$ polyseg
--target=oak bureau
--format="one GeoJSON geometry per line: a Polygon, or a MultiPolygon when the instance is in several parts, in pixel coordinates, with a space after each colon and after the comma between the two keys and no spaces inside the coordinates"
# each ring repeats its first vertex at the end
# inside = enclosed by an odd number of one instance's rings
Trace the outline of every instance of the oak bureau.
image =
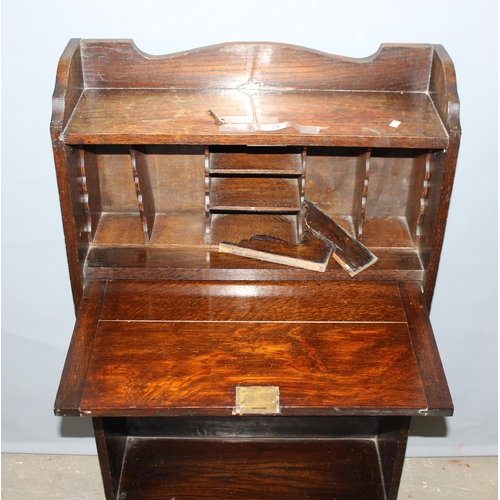
{"type": "Polygon", "coordinates": [[[453,63],[440,45],[382,45],[374,56],[355,60],[279,43],[229,43],[163,56],[143,54],[130,40],[73,40],[69,42],[58,65],[51,130],[76,322],[55,405],[55,415],[92,418],[107,500],[155,500],[192,498],[396,500],[411,416],[450,416],[454,410],[429,319],[460,141],[459,107],[453,63]]]}

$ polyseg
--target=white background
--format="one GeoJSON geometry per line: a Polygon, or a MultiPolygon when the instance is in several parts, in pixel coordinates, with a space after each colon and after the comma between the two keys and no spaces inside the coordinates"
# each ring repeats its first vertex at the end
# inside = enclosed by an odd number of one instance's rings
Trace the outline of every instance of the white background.
{"type": "Polygon", "coordinates": [[[51,412],[74,321],[49,131],[51,99],[59,57],[70,38],[133,38],[140,49],[153,54],[165,54],[228,41],[270,41],[290,43],[344,56],[365,57],[374,53],[383,42],[443,43],[455,63],[461,102],[462,142],[446,237],[431,317],[455,405],[455,417],[444,419],[420,419],[414,422],[408,450],[409,456],[492,455],[497,453],[497,0],[344,1],[326,0],[210,0],[158,1],[104,0],[2,0],[2,317],[2,428],[3,452],[96,453],[88,419],[57,419],[51,412]]]}

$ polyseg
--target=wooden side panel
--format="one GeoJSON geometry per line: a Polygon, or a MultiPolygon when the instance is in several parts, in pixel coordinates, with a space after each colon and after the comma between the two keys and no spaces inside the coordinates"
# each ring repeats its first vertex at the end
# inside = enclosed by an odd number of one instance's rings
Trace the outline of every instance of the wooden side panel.
{"type": "Polygon", "coordinates": [[[127,439],[125,423],[124,419],[118,418],[101,418],[97,417],[93,419],[94,431],[98,453],[99,461],[106,499],[107,500],[114,500],[118,499],[118,495],[119,481],[121,474],[125,454],[127,439]]]}
{"type": "Polygon", "coordinates": [[[436,229],[437,217],[443,185],[444,170],[446,155],[442,150],[428,154],[425,161],[425,170],[421,174],[423,177],[423,188],[418,220],[416,231],[417,236],[415,240],[424,269],[428,270],[429,266],[434,250],[434,246],[437,242],[436,237],[443,233],[436,229]]]}
{"type": "Polygon", "coordinates": [[[54,149],[56,167],[64,232],[74,303],[76,313],[79,305],[84,286],[83,269],[92,235],[92,221],[89,206],[89,192],[88,194],[83,149],[56,145],[54,149]]]}
{"type": "Polygon", "coordinates": [[[327,54],[301,47],[274,43],[230,43],[201,48],[165,56],[151,56],[139,51],[131,40],[81,40],[84,64],[85,82],[87,87],[127,88],[131,87],[146,88],[236,88],[247,82],[270,88],[280,87],[301,89],[342,90],[426,91],[428,84],[428,70],[432,54],[432,45],[382,45],[377,53],[364,59],[355,59],[327,54]],[[411,60],[411,64],[401,64],[401,60],[411,60]]]}
{"type": "MultiPolygon", "coordinates": [[[[72,149],[64,145],[60,138],[60,134],[71,116],[84,89],[83,73],[79,40],[74,39],[69,42],[60,59],[57,71],[55,87],[52,99],[52,115],[50,127],[59,193],[62,218],[65,237],[67,257],[70,273],[72,292],[76,312],[79,304],[83,288],[82,265],[82,256],[87,252],[81,252],[86,243],[82,242],[82,228],[80,223],[81,207],[75,208],[78,204],[73,198],[79,194],[75,184],[75,177],[74,158],[72,149]]],[[[87,238],[88,234],[84,233],[83,238],[87,238]]]]}
{"type": "Polygon", "coordinates": [[[59,388],[56,398],[54,409],[55,414],[59,416],[79,416],[81,395],[89,362],[91,357],[95,334],[105,289],[105,282],[96,281],[90,283],[83,296],[79,310],[73,335],[63,371],[59,388]]]}
{"type": "Polygon", "coordinates": [[[444,125],[449,132],[460,133],[459,102],[457,91],[456,75],[453,63],[446,51],[441,45],[435,45],[434,48],[429,85],[429,93],[434,103],[444,125]]]}
{"type": "Polygon", "coordinates": [[[60,58],[57,71],[55,87],[52,99],[52,110],[51,129],[52,141],[57,140],[59,134],[67,123],[84,89],[83,72],[80,45],[78,39],[71,39],[60,58]]]}
{"type": "Polygon", "coordinates": [[[437,274],[452,189],[455,172],[461,133],[459,110],[460,106],[457,90],[456,76],[453,62],[444,48],[437,44],[434,48],[429,85],[429,92],[438,113],[450,137],[449,146],[445,153],[438,154],[439,160],[443,165],[442,184],[439,197],[435,196],[435,225],[433,229],[433,241],[429,256],[425,255],[426,248],[423,249],[424,260],[428,261],[428,268],[424,287],[427,308],[430,310],[437,274]]]}
{"type": "Polygon", "coordinates": [[[377,444],[380,456],[380,463],[385,492],[387,500],[397,500],[398,491],[402,473],[407,442],[410,421],[410,417],[380,418],[379,427],[377,437],[377,444]]]}

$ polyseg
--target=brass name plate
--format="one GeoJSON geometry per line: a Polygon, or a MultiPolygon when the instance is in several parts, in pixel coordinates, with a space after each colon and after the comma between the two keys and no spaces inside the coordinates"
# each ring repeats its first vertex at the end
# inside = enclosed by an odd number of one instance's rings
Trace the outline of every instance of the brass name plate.
{"type": "Polygon", "coordinates": [[[236,405],[232,413],[236,415],[253,414],[279,414],[279,387],[273,386],[236,386],[236,405]]]}

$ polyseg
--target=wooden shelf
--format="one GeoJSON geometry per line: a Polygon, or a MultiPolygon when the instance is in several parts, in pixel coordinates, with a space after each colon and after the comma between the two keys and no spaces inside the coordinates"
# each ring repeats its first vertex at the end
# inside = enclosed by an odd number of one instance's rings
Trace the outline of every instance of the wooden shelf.
{"type": "Polygon", "coordinates": [[[68,144],[262,144],[281,145],[285,139],[287,144],[303,146],[333,144],[338,146],[381,147],[445,148],[448,144],[448,136],[429,96],[423,93],[379,92],[360,92],[268,91],[254,94],[259,98],[263,115],[273,117],[280,122],[291,121],[299,124],[327,127],[318,134],[302,134],[290,127],[278,132],[250,132],[244,133],[222,132],[207,113],[207,109],[214,109],[222,116],[242,116],[242,121],[246,120],[248,95],[237,90],[88,89],[83,94],[73,115],[60,137],[68,144]],[[402,123],[398,128],[390,127],[394,119],[402,123]]]}
{"type": "Polygon", "coordinates": [[[378,261],[353,279],[348,275],[332,257],[325,272],[320,273],[238,256],[219,253],[216,247],[197,247],[166,245],[148,247],[136,246],[93,247],[89,252],[84,269],[86,279],[174,279],[241,280],[280,280],[284,279],[299,280],[310,279],[320,281],[326,280],[345,281],[422,281],[425,274],[418,254],[415,250],[401,249],[376,249],[378,261]]]}
{"type": "Polygon", "coordinates": [[[215,177],[210,180],[211,184],[209,206],[210,211],[222,211],[226,212],[233,211],[272,212],[300,212],[300,198],[299,183],[297,179],[267,177],[255,178],[250,184],[246,177],[215,177]]]}
{"type": "Polygon", "coordinates": [[[240,149],[233,148],[222,152],[210,152],[209,169],[209,174],[230,175],[250,175],[299,176],[303,173],[301,154],[297,152],[294,154],[287,152],[290,148],[246,148],[245,153],[240,149]]]}
{"type": "Polygon", "coordinates": [[[242,498],[256,500],[286,498],[301,498],[303,494],[316,499],[361,500],[385,500],[379,456],[375,440],[347,439],[337,439],[322,441],[307,438],[264,441],[239,439],[238,443],[230,439],[213,441],[205,439],[145,438],[128,437],[126,444],[122,474],[118,492],[129,500],[157,500],[161,498],[182,498],[186,497],[200,499],[225,498],[242,498]],[[266,455],[266,465],[261,465],[261,455],[266,455]],[[352,458],[346,460],[347,450],[352,458]]]}

